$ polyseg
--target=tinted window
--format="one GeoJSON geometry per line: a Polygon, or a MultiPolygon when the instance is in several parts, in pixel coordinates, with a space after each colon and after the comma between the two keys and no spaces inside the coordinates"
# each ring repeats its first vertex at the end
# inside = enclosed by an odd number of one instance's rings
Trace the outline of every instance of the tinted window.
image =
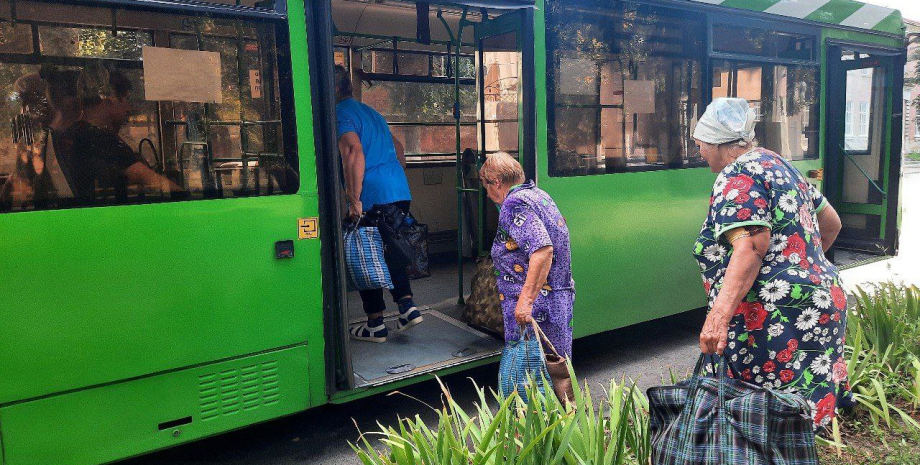
{"type": "Polygon", "coordinates": [[[759,28],[718,25],[714,25],[713,30],[713,50],[717,52],[760,56],[765,57],[811,61],[815,59],[815,40],[813,36],[771,31],[759,28]]]}
{"type": "Polygon", "coordinates": [[[105,8],[17,1],[17,24],[0,26],[5,41],[0,46],[0,123],[0,171],[0,211],[14,211],[290,193],[298,188],[296,154],[285,142],[277,48],[274,23],[105,8]],[[192,81],[177,79],[170,74],[195,77],[192,81]],[[38,38],[39,50],[33,50],[32,37],[38,38]]]}
{"type": "Polygon", "coordinates": [[[548,3],[548,73],[551,111],[550,120],[550,173],[556,177],[683,167],[699,164],[701,160],[689,134],[702,110],[702,18],[676,14],[663,10],[629,3],[591,2],[576,3],[557,0],[548,3]]]}
{"type": "Polygon", "coordinates": [[[818,68],[811,67],[714,61],[713,65],[712,88],[712,97],[739,97],[748,100],[757,115],[755,130],[757,144],[792,160],[798,160],[817,157],[818,143],[818,68]]]}

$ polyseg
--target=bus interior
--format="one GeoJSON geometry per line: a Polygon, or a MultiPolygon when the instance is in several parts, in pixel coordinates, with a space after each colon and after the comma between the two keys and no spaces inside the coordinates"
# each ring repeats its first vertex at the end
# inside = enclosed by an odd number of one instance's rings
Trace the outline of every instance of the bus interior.
{"type": "Polygon", "coordinates": [[[0,120],[13,123],[0,125],[0,145],[16,148],[17,156],[0,156],[0,185],[6,186],[0,211],[16,211],[296,193],[298,186],[296,150],[286,150],[292,128],[282,128],[282,114],[293,110],[284,95],[291,73],[278,65],[277,29],[271,22],[215,18],[79,5],[59,5],[19,0],[0,1],[0,11],[10,13],[2,23],[0,93],[9,97],[0,104],[0,120]],[[112,167],[88,167],[79,160],[81,147],[71,145],[73,123],[89,113],[88,105],[112,89],[119,78],[127,95],[126,117],[115,125],[125,151],[160,183],[139,184],[81,185],[87,169],[107,169],[112,167]],[[192,88],[172,79],[149,79],[185,73],[204,84],[192,88]],[[32,187],[17,192],[16,176],[32,181],[32,187]]]}
{"type": "MultiPolygon", "coordinates": [[[[521,76],[522,64],[517,32],[512,28],[507,32],[496,26],[491,33],[486,26],[497,22],[502,12],[477,8],[451,7],[399,1],[332,0],[333,50],[335,64],[346,67],[353,81],[354,98],[376,109],[387,121],[395,137],[404,145],[407,162],[406,172],[412,196],[411,211],[417,220],[428,226],[430,276],[411,280],[414,299],[426,318],[420,325],[397,333],[392,328],[398,313],[387,292],[388,310],[384,315],[391,331],[385,344],[354,340],[348,342],[355,387],[375,385],[496,354],[502,346],[502,335],[484,328],[470,326],[463,321],[464,302],[469,295],[478,257],[488,252],[497,224],[497,210],[481,191],[477,173],[485,154],[501,150],[520,157],[521,76]]],[[[366,322],[359,294],[355,290],[347,293],[345,309],[349,326],[366,322]]],[[[347,211],[342,194],[340,208],[347,211]]]]}

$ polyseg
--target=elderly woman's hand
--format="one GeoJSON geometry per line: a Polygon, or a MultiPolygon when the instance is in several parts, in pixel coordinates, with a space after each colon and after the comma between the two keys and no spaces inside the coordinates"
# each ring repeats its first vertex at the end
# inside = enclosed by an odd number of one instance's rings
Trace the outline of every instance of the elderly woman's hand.
{"type": "Polygon", "coordinates": [[[726,347],[727,343],[727,334],[732,315],[730,312],[717,310],[714,309],[708,314],[700,335],[700,348],[702,353],[707,354],[716,354],[721,355],[726,347]]]}
{"type": "Polygon", "coordinates": [[[530,324],[532,316],[533,306],[533,302],[523,298],[518,300],[515,310],[515,317],[517,321],[520,325],[525,325],[530,324]]]}

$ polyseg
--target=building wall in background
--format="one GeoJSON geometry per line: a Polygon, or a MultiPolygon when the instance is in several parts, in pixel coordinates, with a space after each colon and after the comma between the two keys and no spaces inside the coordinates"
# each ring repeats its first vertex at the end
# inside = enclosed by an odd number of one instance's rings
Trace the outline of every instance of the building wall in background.
{"type": "MultiPolygon", "coordinates": [[[[904,94],[905,103],[904,108],[904,117],[905,125],[903,134],[904,136],[903,149],[904,153],[920,153],[920,86],[905,85],[904,94]]],[[[905,71],[905,78],[911,78],[916,74],[918,63],[917,56],[920,51],[920,39],[913,42],[908,48],[908,61],[905,71]]],[[[908,34],[915,33],[920,33],[920,21],[905,20],[908,34]]]]}

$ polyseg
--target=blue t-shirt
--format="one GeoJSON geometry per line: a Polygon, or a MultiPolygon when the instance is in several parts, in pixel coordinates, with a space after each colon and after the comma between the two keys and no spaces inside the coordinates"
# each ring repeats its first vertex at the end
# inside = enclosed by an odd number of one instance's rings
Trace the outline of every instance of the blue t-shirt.
{"type": "Polygon", "coordinates": [[[371,107],[348,97],[336,105],[337,133],[339,138],[350,131],[356,133],[360,140],[365,158],[365,169],[361,199],[364,211],[368,211],[375,205],[387,204],[411,199],[409,187],[405,172],[398,159],[389,127],[383,117],[371,107]]]}

